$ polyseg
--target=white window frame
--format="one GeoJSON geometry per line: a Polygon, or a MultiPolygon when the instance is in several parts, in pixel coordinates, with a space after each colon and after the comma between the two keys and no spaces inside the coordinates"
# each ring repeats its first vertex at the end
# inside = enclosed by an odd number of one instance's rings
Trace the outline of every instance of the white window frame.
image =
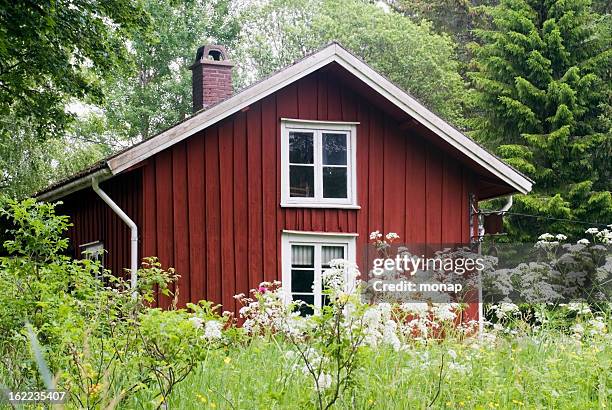
{"type": "Polygon", "coordinates": [[[95,241],[79,245],[80,251],[82,256],[87,259],[98,261],[103,265],[104,263],[104,258],[105,254],[104,243],[101,241],[95,241]]]}
{"type": "Polygon", "coordinates": [[[356,135],[358,122],[323,121],[305,120],[281,118],[281,207],[324,208],[361,209],[357,204],[356,149],[356,135]],[[347,198],[323,198],[322,153],[321,146],[323,132],[347,132],[347,198]],[[289,131],[299,131],[312,132],[314,136],[314,181],[315,195],[311,198],[290,196],[289,131]]]}
{"type": "MultiPolygon", "coordinates": [[[[291,303],[293,299],[291,289],[291,245],[311,245],[315,246],[314,259],[314,290],[313,288],[315,313],[322,307],[322,287],[321,276],[322,272],[321,263],[321,246],[344,246],[345,250],[345,259],[356,264],[356,239],[358,235],[355,233],[334,233],[318,232],[296,231],[284,230],[282,234],[282,252],[281,256],[282,268],[282,286],[285,303],[291,303]]],[[[349,272],[345,272],[345,282],[349,287],[353,287],[348,283],[349,277],[349,272]]]]}

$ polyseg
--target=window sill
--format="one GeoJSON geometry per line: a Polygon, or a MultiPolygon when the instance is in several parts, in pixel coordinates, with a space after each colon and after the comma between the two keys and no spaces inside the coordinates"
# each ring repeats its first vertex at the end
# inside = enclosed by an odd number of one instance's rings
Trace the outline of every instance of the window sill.
{"type": "Polygon", "coordinates": [[[349,204],[317,203],[285,203],[281,202],[280,205],[283,208],[304,208],[327,209],[351,209],[358,210],[362,208],[358,205],[349,204]]]}

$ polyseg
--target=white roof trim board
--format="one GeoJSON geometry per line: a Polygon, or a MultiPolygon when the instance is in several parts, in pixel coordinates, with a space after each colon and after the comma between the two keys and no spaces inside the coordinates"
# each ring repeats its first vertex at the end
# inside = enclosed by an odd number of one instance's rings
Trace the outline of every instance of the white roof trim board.
{"type": "Polygon", "coordinates": [[[333,62],[337,63],[417,121],[462,153],[521,193],[530,192],[533,182],[521,174],[447,123],[409,95],[338,44],[333,43],[328,46],[262,81],[161,133],[109,159],[107,164],[112,174],[117,174],[235,113],[284,87],[333,62]]]}

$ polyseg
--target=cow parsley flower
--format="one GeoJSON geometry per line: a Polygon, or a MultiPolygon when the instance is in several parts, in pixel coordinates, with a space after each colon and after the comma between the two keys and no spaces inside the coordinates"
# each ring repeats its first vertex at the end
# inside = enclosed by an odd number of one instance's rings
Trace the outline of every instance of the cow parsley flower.
{"type": "Polygon", "coordinates": [[[314,386],[315,390],[319,390],[320,391],[325,390],[331,387],[332,385],[332,376],[326,373],[321,373],[317,379],[317,384],[316,382],[314,386]]]}
{"type": "Polygon", "coordinates": [[[390,233],[387,233],[386,238],[387,240],[392,241],[400,238],[400,236],[396,233],[392,232],[388,232],[390,233]]]}
{"type": "Polygon", "coordinates": [[[382,233],[381,235],[380,231],[374,231],[370,233],[369,239],[372,240],[377,240],[381,238],[382,238],[382,233]]]}
{"type": "Polygon", "coordinates": [[[555,238],[559,241],[563,241],[567,239],[567,236],[562,234],[557,234],[555,238]]]}
{"type": "Polygon", "coordinates": [[[221,322],[214,320],[210,320],[205,323],[204,330],[204,338],[208,340],[217,340],[222,338],[222,331],[223,325],[221,322]]]}
{"type": "Polygon", "coordinates": [[[583,245],[587,245],[591,242],[587,239],[583,238],[583,239],[578,240],[577,243],[583,245]]]}
{"type": "Polygon", "coordinates": [[[203,325],[203,321],[201,318],[194,316],[188,319],[191,323],[196,329],[201,329],[203,325]]]}
{"type": "Polygon", "coordinates": [[[590,234],[597,234],[599,232],[598,228],[594,227],[590,227],[592,228],[588,228],[585,232],[585,233],[590,234]]]}

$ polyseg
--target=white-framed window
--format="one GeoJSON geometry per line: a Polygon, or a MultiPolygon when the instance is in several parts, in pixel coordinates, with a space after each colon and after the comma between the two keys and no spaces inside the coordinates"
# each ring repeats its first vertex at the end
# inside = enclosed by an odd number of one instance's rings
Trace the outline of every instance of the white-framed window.
{"type": "MultiPolygon", "coordinates": [[[[290,231],[284,231],[282,237],[282,285],[286,303],[296,300],[301,300],[319,310],[326,302],[323,292],[322,281],[322,273],[330,267],[329,262],[334,259],[345,259],[354,263],[356,259],[356,234],[302,232],[290,231]]],[[[301,310],[302,315],[313,314],[314,310],[310,307],[304,306],[301,310]]]]}
{"type": "Polygon", "coordinates": [[[104,265],[104,246],[103,242],[99,241],[96,241],[83,244],[79,246],[81,253],[82,257],[88,259],[100,262],[101,265],[104,265]]]}
{"type": "Polygon", "coordinates": [[[358,123],[352,122],[336,122],[281,119],[281,161],[282,165],[281,180],[281,207],[358,208],[357,200],[356,161],[356,127],[358,123]]]}

